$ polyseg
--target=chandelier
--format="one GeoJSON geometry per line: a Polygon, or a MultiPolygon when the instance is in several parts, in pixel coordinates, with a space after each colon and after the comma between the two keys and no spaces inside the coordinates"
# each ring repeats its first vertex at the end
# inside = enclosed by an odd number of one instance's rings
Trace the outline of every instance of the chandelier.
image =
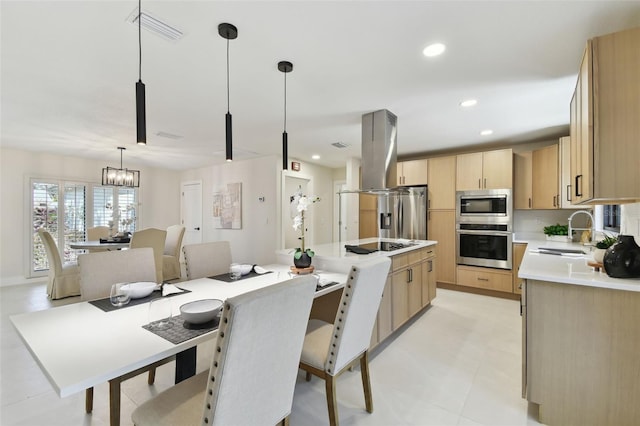
{"type": "Polygon", "coordinates": [[[123,151],[126,147],[119,147],[116,149],[120,150],[121,161],[120,168],[108,167],[102,169],[102,185],[107,186],[137,187],[140,185],[140,170],[130,170],[122,167],[122,162],[123,151]]]}

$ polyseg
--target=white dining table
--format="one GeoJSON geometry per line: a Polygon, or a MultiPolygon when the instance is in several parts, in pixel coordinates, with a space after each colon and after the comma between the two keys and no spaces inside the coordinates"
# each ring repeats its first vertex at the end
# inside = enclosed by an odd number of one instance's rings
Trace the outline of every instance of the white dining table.
{"type": "Polygon", "coordinates": [[[71,249],[82,250],[119,250],[125,248],[129,248],[130,243],[112,242],[102,243],[98,240],[90,240],[88,241],[83,241],[71,242],[69,245],[71,249]]]}
{"type": "MultiPolygon", "coordinates": [[[[106,382],[110,382],[110,425],[120,425],[120,382],[132,376],[138,370],[184,352],[194,351],[198,344],[213,338],[217,335],[217,329],[176,345],[142,327],[147,324],[149,303],[123,307],[108,313],[86,301],[72,304],[40,311],[14,315],[10,318],[19,335],[51,384],[60,397],[65,397],[106,382]]],[[[290,278],[288,265],[267,265],[263,267],[273,272],[232,282],[227,282],[204,278],[177,283],[177,287],[191,291],[170,296],[173,315],[179,315],[179,308],[182,304],[196,300],[213,298],[222,300],[283,281],[290,278]]],[[[315,293],[317,298],[344,287],[347,279],[347,274],[317,271],[318,276],[338,283],[315,293]]]]}

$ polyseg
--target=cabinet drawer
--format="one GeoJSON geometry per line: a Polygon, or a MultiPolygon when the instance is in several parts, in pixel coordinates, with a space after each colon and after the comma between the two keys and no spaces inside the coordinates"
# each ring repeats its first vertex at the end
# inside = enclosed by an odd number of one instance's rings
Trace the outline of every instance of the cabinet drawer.
{"type": "Polygon", "coordinates": [[[408,254],[399,254],[401,255],[396,255],[392,257],[392,270],[395,271],[407,267],[409,263],[408,254]]]}
{"type": "Polygon", "coordinates": [[[411,265],[417,263],[421,261],[423,257],[423,253],[424,249],[420,249],[422,250],[415,250],[408,253],[407,252],[408,260],[408,264],[411,265]]]}
{"type": "Polygon", "coordinates": [[[505,271],[489,270],[482,268],[476,268],[461,266],[459,266],[457,272],[458,284],[465,286],[512,293],[512,276],[511,271],[505,271]]]}
{"type": "Polygon", "coordinates": [[[431,247],[423,249],[421,252],[421,258],[422,260],[429,259],[436,256],[436,251],[435,247],[437,246],[431,246],[431,247]]]}

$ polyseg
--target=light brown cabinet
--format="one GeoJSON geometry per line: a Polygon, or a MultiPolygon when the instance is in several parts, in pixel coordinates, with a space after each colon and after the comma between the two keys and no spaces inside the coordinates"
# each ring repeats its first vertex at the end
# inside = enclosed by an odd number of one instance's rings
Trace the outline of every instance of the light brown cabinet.
{"type": "Polygon", "coordinates": [[[436,253],[438,260],[438,267],[436,271],[436,281],[451,284],[456,284],[456,255],[455,242],[456,238],[455,227],[455,210],[430,210],[428,213],[428,239],[438,241],[436,248],[436,253]]]}
{"type": "Polygon", "coordinates": [[[518,272],[523,258],[526,251],[527,243],[514,243],[512,251],[513,255],[513,264],[512,269],[513,281],[513,285],[512,292],[516,294],[522,294],[522,284],[523,280],[518,277],[518,272]]]}
{"type": "Polygon", "coordinates": [[[424,252],[425,257],[422,263],[422,306],[426,306],[434,300],[436,296],[436,274],[435,249],[425,249],[424,252]]]}
{"type": "Polygon", "coordinates": [[[583,207],[576,204],[572,204],[571,161],[571,141],[570,136],[559,138],[559,147],[558,151],[559,157],[559,189],[560,209],[582,209],[583,207]]]}
{"type": "Polygon", "coordinates": [[[456,157],[456,190],[462,190],[493,189],[513,188],[513,182],[512,149],[503,149],[476,153],[461,154],[456,157]]]}
{"type": "Polygon", "coordinates": [[[455,194],[456,188],[455,184],[456,178],[456,156],[448,156],[444,157],[428,158],[428,180],[429,184],[428,189],[429,193],[428,202],[428,208],[440,210],[451,209],[455,209],[455,194]]]}
{"type": "Polygon", "coordinates": [[[359,194],[359,239],[378,237],[377,204],[377,196],[370,194],[359,194]]]}
{"type": "Polygon", "coordinates": [[[393,260],[392,287],[392,302],[393,310],[392,321],[394,330],[398,328],[419,311],[422,307],[422,267],[419,250],[405,254],[394,256],[393,260]]]}
{"type": "Polygon", "coordinates": [[[532,209],[556,209],[560,207],[559,196],[558,154],[558,145],[555,144],[533,151],[532,156],[532,209]]]}
{"type": "Polygon", "coordinates": [[[402,161],[397,163],[397,185],[409,186],[414,185],[428,185],[428,163],[427,159],[419,159],[417,160],[412,160],[402,161]]]}
{"type": "Polygon", "coordinates": [[[514,180],[513,203],[513,209],[532,209],[533,202],[532,159],[532,151],[527,151],[525,152],[515,153],[513,157],[514,180]]]}
{"type": "Polygon", "coordinates": [[[640,168],[637,163],[640,156],[640,144],[637,139],[640,131],[640,58],[640,27],[606,35],[589,40],[585,49],[574,94],[570,104],[571,162],[572,203],[601,204],[632,202],[640,201],[640,168]]]}
{"type": "Polygon", "coordinates": [[[460,265],[457,268],[458,284],[469,287],[481,288],[484,289],[512,293],[512,274],[510,270],[493,269],[460,265]]]}

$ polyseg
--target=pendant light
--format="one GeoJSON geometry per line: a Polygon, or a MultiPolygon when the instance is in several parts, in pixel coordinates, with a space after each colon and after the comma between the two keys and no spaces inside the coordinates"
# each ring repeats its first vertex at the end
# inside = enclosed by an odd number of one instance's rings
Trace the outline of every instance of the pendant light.
{"type": "Polygon", "coordinates": [[[119,147],[116,149],[120,150],[120,154],[121,160],[119,169],[111,167],[102,168],[102,185],[107,186],[135,187],[139,187],[140,181],[140,171],[123,168],[123,151],[127,149],[124,147],[119,147]]]}
{"type": "Polygon", "coordinates": [[[229,40],[236,39],[238,34],[237,28],[233,25],[228,23],[221,23],[218,27],[218,31],[220,36],[227,40],[227,104],[228,110],[225,117],[226,143],[226,162],[232,162],[232,117],[229,106],[229,40]]]}
{"type": "Polygon", "coordinates": [[[139,0],[138,27],[139,31],[139,80],[136,84],[136,113],[137,135],[137,144],[142,145],[146,145],[146,122],[145,99],[145,86],[141,79],[141,65],[142,61],[141,36],[141,0],[139,0]]]}
{"type": "Polygon", "coordinates": [[[280,61],[278,64],[278,68],[284,75],[284,122],[282,138],[283,164],[283,170],[288,170],[288,135],[286,129],[286,111],[287,113],[286,103],[287,99],[286,94],[286,79],[287,73],[291,72],[293,68],[293,63],[286,61],[280,61]]]}

